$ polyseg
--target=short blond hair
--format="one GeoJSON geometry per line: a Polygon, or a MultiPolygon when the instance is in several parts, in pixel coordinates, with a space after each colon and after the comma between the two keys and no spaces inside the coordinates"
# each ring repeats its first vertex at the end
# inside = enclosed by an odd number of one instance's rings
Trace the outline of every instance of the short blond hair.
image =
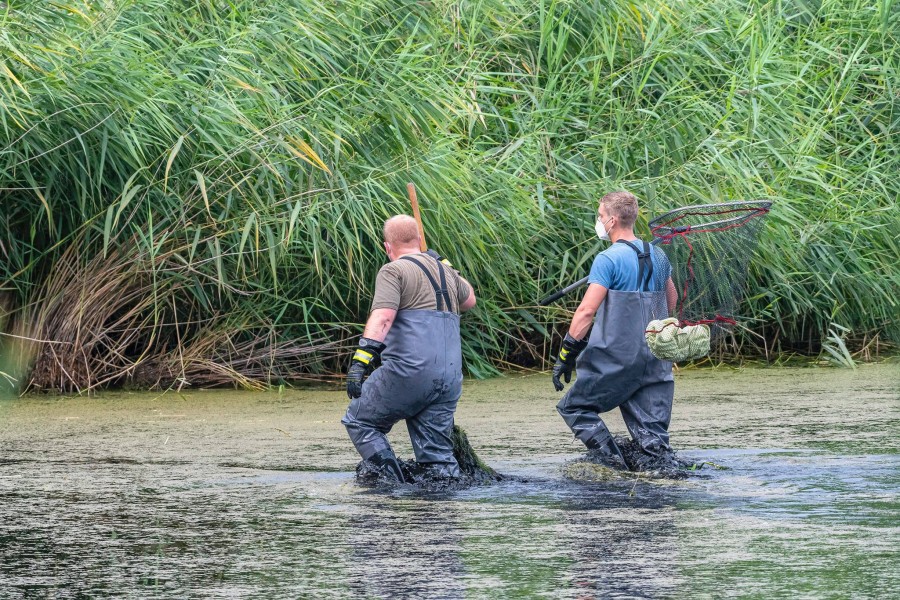
{"type": "Polygon", "coordinates": [[[621,226],[626,227],[633,227],[638,215],[638,201],[636,196],[629,192],[625,191],[616,191],[605,195],[600,199],[600,204],[605,205],[608,212],[619,220],[621,226]]]}
{"type": "Polygon", "coordinates": [[[397,215],[388,219],[384,224],[383,231],[384,241],[392,245],[398,245],[405,246],[419,243],[419,233],[417,223],[413,217],[406,215],[397,215]]]}

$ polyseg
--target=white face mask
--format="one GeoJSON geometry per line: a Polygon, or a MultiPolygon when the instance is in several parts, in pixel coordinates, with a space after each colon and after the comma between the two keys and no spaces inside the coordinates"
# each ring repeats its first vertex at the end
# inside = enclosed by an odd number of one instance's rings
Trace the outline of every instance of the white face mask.
{"type": "Polygon", "coordinates": [[[600,240],[609,241],[610,239],[609,234],[606,229],[604,224],[601,220],[601,217],[598,216],[597,220],[595,224],[595,230],[600,240]]]}

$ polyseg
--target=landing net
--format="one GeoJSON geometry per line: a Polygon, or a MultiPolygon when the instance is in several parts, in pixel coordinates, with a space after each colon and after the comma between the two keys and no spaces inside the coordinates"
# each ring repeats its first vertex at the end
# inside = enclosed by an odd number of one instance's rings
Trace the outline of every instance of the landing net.
{"type": "MultiPolygon", "coordinates": [[[[672,314],[678,320],[653,320],[647,327],[648,342],[656,355],[650,336],[659,334],[659,345],[680,342],[682,354],[694,358],[708,351],[710,340],[737,323],[739,305],[746,288],[749,264],[754,252],[764,220],[771,207],[771,201],[755,200],[691,206],[669,212],[649,222],[656,246],[663,249],[671,265],[671,276],[675,287],[676,301],[672,314]]],[[[670,360],[685,360],[684,355],[670,360]]]]}

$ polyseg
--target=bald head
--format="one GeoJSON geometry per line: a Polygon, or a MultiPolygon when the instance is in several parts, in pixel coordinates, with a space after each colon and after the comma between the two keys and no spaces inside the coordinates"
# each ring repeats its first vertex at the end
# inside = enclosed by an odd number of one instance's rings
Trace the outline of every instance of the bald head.
{"type": "Polygon", "coordinates": [[[418,250],[420,243],[419,233],[415,219],[407,215],[396,215],[385,222],[383,231],[384,237],[384,241],[392,246],[401,247],[415,246],[418,250]]]}

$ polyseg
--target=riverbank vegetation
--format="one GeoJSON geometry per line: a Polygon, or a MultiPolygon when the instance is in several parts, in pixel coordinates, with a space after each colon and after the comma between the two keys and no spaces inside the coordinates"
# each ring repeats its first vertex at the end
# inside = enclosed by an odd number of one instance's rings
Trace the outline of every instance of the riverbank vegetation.
{"type": "Polygon", "coordinates": [[[892,0],[681,1],[677,2],[506,0],[412,2],[408,1],[71,0],[0,5],[0,326],[4,331],[1,371],[34,389],[83,390],[110,385],[159,386],[235,384],[253,387],[288,380],[336,377],[366,315],[375,274],[385,258],[379,242],[382,221],[408,209],[404,183],[417,183],[429,245],[448,257],[477,288],[480,306],[464,320],[465,358],[471,375],[486,376],[512,365],[540,366],[559,344],[555,330],[578,297],[547,310],[536,306],[537,298],[583,276],[599,246],[592,228],[597,197],[614,189],[630,189],[645,201],[640,227],[653,215],[681,205],[763,197],[775,202],[751,268],[743,328],[725,351],[740,354],[819,353],[836,333],[850,356],[870,357],[900,340],[900,249],[898,129],[900,125],[900,10],[892,0]]]}

